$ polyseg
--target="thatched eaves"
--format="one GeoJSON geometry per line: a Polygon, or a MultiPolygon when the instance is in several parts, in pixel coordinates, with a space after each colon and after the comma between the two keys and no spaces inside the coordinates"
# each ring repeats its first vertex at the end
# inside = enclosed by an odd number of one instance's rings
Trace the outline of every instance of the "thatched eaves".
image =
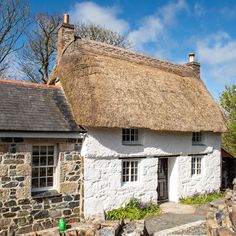
{"type": "Polygon", "coordinates": [[[185,132],[200,131],[224,132],[227,131],[222,113],[218,106],[206,88],[202,80],[198,79],[199,75],[191,66],[177,64],[162,60],[149,57],[116,47],[102,43],[87,40],[75,39],[66,48],[53,74],[54,78],[58,77],[61,82],[68,100],[71,105],[75,119],[78,125],[97,127],[118,127],[123,128],[128,127],[147,128],[162,131],[181,131],[185,132]]]}

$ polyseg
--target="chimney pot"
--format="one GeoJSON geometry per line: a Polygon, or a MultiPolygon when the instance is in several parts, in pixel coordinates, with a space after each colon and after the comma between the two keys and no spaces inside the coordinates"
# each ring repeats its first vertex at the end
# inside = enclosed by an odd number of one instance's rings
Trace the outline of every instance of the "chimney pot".
{"type": "Polygon", "coordinates": [[[189,62],[194,62],[195,60],[195,54],[193,53],[189,53],[189,62]]]}
{"type": "Polygon", "coordinates": [[[69,14],[64,14],[64,19],[63,23],[68,24],[69,24],[69,14]]]}

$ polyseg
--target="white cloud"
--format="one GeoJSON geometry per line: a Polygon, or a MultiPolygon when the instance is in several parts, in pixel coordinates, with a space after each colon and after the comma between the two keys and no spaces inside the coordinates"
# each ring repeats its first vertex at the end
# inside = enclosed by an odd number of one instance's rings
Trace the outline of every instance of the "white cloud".
{"type": "Polygon", "coordinates": [[[157,41],[159,34],[163,29],[164,26],[163,25],[160,19],[153,16],[150,16],[143,19],[143,22],[140,27],[136,30],[130,32],[128,36],[128,39],[133,43],[136,48],[141,49],[145,43],[153,42],[157,41]]]}
{"type": "Polygon", "coordinates": [[[119,33],[123,34],[127,32],[129,28],[129,24],[125,20],[118,17],[119,13],[119,9],[118,8],[114,6],[110,7],[103,7],[93,2],[87,1],[86,2],[76,3],[72,10],[69,13],[71,16],[73,22],[82,21],[87,21],[101,25],[107,28],[115,31],[119,33]]]}
{"type": "Polygon", "coordinates": [[[172,23],[175,19],[177,14],[181,11],[188,8],[188,6],[185,0],[178,0],[176,3],[172,2],[164,6],[158,10],[158,14],[160,14],[164,24],[168,24],[168,25],[172,23]]]}
{"type": "Polygon", "coordinates": [[[236,61],[236,38],[235,40],[231,39],[229,35],[227,33],[223,32],[218,32],[214,37],[212,36],[204,40],[197,43],[197,47],[199,55],[201,61],[204,62],[214,65],[216,64],[220,64],[231,63],[232,61],[236,61]]]}
{"type": "Polygon", "coordinates": [[[205,63],[209,77],[216,79],[218,82],[229,83],[236,80],[236,39],[232,39],[228,33],[224,32],[217,32],[217,33],[197,42],[197,49],[199,57],[201,63],[205,63]]]}
{"type": "Polygon", "coordinates": [[[159,39],[163,37],[166,31],[167,27],[174,23],[177,15],[181,10],[187,9],[187,4],[185,0],[178,0],[178,1],[174,3],[170,3],[158,9],[156,13],[152,15],[144,17],[141,21],[140,20],[141,24],[138,29],[132,31],[128,34],[128,38],[134,45],[136,49],[140,50],[144,50],[144,48],[145,44],[152,43],[157,43],[159,39]]]}

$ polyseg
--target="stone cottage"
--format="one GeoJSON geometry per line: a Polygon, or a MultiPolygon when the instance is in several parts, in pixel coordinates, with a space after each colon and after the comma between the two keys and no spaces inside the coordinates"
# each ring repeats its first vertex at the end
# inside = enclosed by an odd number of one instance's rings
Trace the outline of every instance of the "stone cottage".
{"type": "Polygon", "coordinates": [[[200,192],[218,190],[221,182],[221,160],[220,155],[221,133],[227,131],[221,111],[200,79],[200,64],[194,61],[194,55],[190,53],[189,62],[183,65],[154,58],[106,44],[78,38],[75,34],[74,26],[69,23],[69,17],[67,14],[58,32],[58,53],[57,62],[48,85],[38,85],[31,83],[1,80],[0,87],[0,232],[13,232],[22,233],[49,227],[55,224],[60,217],[65,217],[74,222],[81,217],[104,217],[104,211],[121,206],[133,197],[146,201],[178,201],[180,197],[200,192]]]}

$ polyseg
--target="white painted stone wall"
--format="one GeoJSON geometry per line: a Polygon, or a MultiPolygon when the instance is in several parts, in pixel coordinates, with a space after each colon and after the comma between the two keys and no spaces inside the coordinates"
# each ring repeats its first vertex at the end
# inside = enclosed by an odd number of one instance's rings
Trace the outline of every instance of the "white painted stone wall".
{"type": "Polygon", "coordinates": [[[159,132],[148,130],[142,130],[142,144],[138,146],[128,146],[122,145],[122,129],[94,128],[87,128],[88,132],[82,147],[82,154],[85,158],[84,181],[84,209],[85,217],[90,217],[94,215],[102,217],[104,212],[111,209],[119,207],[130,200],[133,197],[139,198],[143,201],[157,201],[157,172],[158,156],[171,155],[179,155],[181,156],[168,158],[169,171],[168,175],[169,179],[169,199],[177,202],[180,197],[192,194],[196,192],[210,191],[219,189],[220,185],[220,166],[221,162],[220,153],[220,142],[221,138],[220,134],[210,133],[205,133],[203,141],[205,145],[199,146],[192,146],[192,133],[176,133],[159,132]],[[135,158],[140,161],[139,170],[139,182],[130,184],[122,184],[121,178],[122,172],[122,159],[118,158],[135,158]],[[190,154],[200,154],[204,154],[203,163],[203,171],[201,176],[196,177],[191,175],[191,158],[190,154]]]}
{"type": "Polygon", "coordinates": [[[178,169],[179,183],[178,198],[184,197],[192,195],[196,193],[203,193],[207,192],[209,193],[219,189],[221,184],[221,165],[220,150],[215,149],[211,154],[206,155],[202,156],[202,170],[201,174],[197,175],[191,175],[191,158],[188,156],[184,156],[178,157],[179,163],[178,169]]]}
{"type": "Polygon", "coordinates": [[[86,217],[94,215],[102,218],[104,211],[115,208],[119,207],[128,201],[133,197],[138,198],[145,202],[156,201],[157,197],[156,186],[157,188],[157,166],[158,158],[140,158],[139,161],[140,162],[138,171],[140,172],[138,182],[128,183],[123,184],[121,180],[122,166],[122,159],[95,159],[85,158],[84,168],[84,212],[86,217]]]}

